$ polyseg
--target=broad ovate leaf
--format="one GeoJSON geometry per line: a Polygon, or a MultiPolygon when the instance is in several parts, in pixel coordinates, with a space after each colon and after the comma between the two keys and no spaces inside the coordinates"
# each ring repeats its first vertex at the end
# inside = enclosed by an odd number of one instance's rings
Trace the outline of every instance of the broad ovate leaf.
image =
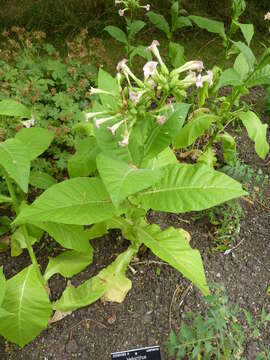
{"type": "Polygon", "coordinates": [[[31,113],[29,109],[27,107],[20,103],[12,99],[6,99],[1,101],[0,102],[0,115],[4,116],[8,116],[24,118],[29,118],[31,117],[31,113]]]}
{"type": "Polygon", "coordinates": [[[74,310],[83,307],[87,306],[93,303],[103,296],[106,290],[105,284],[97,276],[88,280],[81,285],[77,287],[70,285],[66,288],[62,295],[60,299],[54,303],[53,302],[53,307],[55,310],[65,312],[74,310]]]}
{"type": "Polygon", "coordinates": [[[127,278],[125,274],[127,267],[136,251],[130,246],[126,251],[119,255],[113,263],[99,273],[97,276],[104,284],[106,290],[103,296],[104,301],[116,302],[120,303],[123,302],[129,290],[131,289],[132,285],[131,281],[127,278]]]}
{"type": "Polygon", "coordinates": [[[18,139],[9,139],[4,142],[0,142],[0,164],[5,170],[12,179],[16,182],[23,192],[27,193],[30,171],[30,159],[28,147],[22,142],[18,139]]]}
{"type": "Polygon", "coordinates": [[[168,263],[183,274],[187,278],[193,282],[203,293],[205,295],[209,294],[209,290],[206,282],[202,260],[199,251],[192,249],[183,232],[171,227],[165,230],[161,230],[159,226],[155,225],[149,225],[147,226],[138,226],[137,231],[139,240],[152,250],[153,253],[160,258],[168,263]]]}
{"type": "Polygon", "coordinates": [[[227,69],[221,74],[218,85],[217,84],[218,89],[224,86],[231,85],[235,86],[239,86],[242,85],[243,82],[241,76],[235,69],[231,68],[230,68],[228,69],[227,69]]]}
{"type": "Polygon", "coordinates": [[[243,190],[241,184],[231,178],[204,165],[176,164],[178,165],[170,165],[163,169],[164,175],[161,181],[154,185],[151,189],[143,191],[137,196],[144,208],[167,212],[180,213],[192,211],[198,211],[212,207],[232,199],[247,194],[243,190]]]}
{"type": "Polygon", "coordinates": [[[225,32],[224,23],[219,21],[213,20],[203,17],[193,15],[188,17],[199,27],[208,31],[208,32],[215,33],[219,34],[222,39],[226,40],[227,38],[225,32]]]}
{"type": "Polygon", "coordinates": [[[15,343],[21,347],[24,346],[38,336],[42,330],[46,328],[52,312],[50,302],[43,283],[41,275],[37,266],[31,265],[20,272],[6,282],[6,293],[1,307],[10,314],[1,318],[0,325],[0,334],[10,341],[15,343]]]}
{"type": "Polygon", "coordinates": [[[202,135],[208,130],[212,123],[218,120],[218,117],[214,115],[208,114],[200,114],[191,119],[181,130],[178,135],[174,138],[173,143],[174,147],[177,148],[185,148],[191,145],[196,139],[202,135]]]}
{"type": "Polygon", "coordinates": [[[45,271],[44,276],[44,280],[47,281],[52,276],[57,273],[60,273],[64,277],[69,278],[85,269],[93,260],[93,251],[86,253],[82,253],[75,251],[71,250],[63,253],[54,258],[49,257],[49,262],[45,271]]]}
{"type": "Polygon", "coordinates": [[[245,83],[245,87],[246,86],[249,88],[256,86],[263,85],[270,85],[270,65],[268,65],[263,68],[255,71],[254,72],[248,79],[245,83]]]}
{"type": "Polygon", "coordinates": [[[33,127],[31,128],[25,128],[20,131],[16,134],[15,138],[19,140],[26,145],[29,151],[30,160],[33,160],[43,153],[50,145],[54,137],[54,132],[47,130],[48,129],[38,128],[33,127]]]}
{"type": "Polygon", "coordinates": [[[34,201],[32,205],[22,210],[21,212],[15,221],[17,224],[22,223],[35,221],[36,222],[49,222],[78,225],[88,225],[108,219],[112,217],[116,214],[116,211],[112,204],[108,194],[101,180],[94,178],[74,178],[52,186],[34,201]]]}
{"type": "Polygon", "coordinates": [[[129,196],[139,191],[149,187],[161,179],[162,175],[162,171],[157,169],[156,170],[144,169],[137,169],[134,165],[130,165],[126,163],[121,161],[102,154],[99,154],[97,158],[97,166],[101,177],[111,197],[112,201],[116,207],[124,200],[129,196]]]}
{"type": "Polygon", "coordinates": [[[167,36],[168,38],[170,35],[170,28],[168,23],[163,15],[155,13],[156,12],[150,11],[147,15],[149,19],[152,23],[156,27],[160,30],[164,32],[167,36]]]}
{"type": "Polygon", "coordinates": [[[269,145],[267,141],[266,134],[268,125],[266,124],[262,124],[261,120],[258,117],[255,113],[251,111],[246,111],[248,112],[242,112],[238,115],[243,124],[247,130],[249,137],[254,141],[255,145],[255,150],[257,154],[260,158],[265,159],[265,158],[269,151],[269,145]]]}
{"type": "Polygon", "coordinates": [[[45,231],[56,241],[63,247],[69,249],[75,250],[79,252],[84,252],[89,253],[93,252],[85,232],[83,226],[79,225],[66,224],[62,224],[51,222],[34,222],[34,224],[40,228],[45,231]]]}
{"type": "Polygon", "coordinates": [[[104,30],[108,32],[112,37],[118,41],[127,45],[128,44],[128,40],[124,32],[119,28],[118,27],[109,25],[104,28],[104,30]]]}

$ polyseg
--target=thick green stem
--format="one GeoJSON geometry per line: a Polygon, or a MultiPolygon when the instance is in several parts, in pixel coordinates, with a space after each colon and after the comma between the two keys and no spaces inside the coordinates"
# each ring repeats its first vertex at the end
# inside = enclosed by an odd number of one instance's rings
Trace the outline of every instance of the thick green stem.
{"type": "MultiPolygon", "coordinates": [[[[17,216],[19,213],[19,202],[16,195],[13,185],[9,177],[8,173],[4,170],[4,175],[8,188],[17,216]]],[[[34,265],[38,266],[38,263],[35,256],[31,243],[29,239],[29,235],[27,230],[26,225],[21,225],[22,230],[24,235],[25,241],[29,255],[33,264],[34,265]]]]}

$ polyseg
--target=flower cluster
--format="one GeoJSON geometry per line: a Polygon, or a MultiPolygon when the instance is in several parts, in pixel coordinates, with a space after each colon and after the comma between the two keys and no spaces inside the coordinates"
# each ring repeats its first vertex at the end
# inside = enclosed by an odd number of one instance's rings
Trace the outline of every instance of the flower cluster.
{"type": "Polygon", "coordinates": [[[270,11],[266,13],[264,17],[264,20],[270,20],[270,11]]]}
{"type": "Polygon", "coordinates": [[[140,121],[151,121],[158,126],[163,126],[166,122],[168,118],[168,114],[173,112],[174,108],[172,104],[175,101],[183,101],[187,94],[185,90],[191,86],[198,88],[203,87],[205,83],[211,87],[213,83],[213,75],[212,71],[207,71],[203,75],[204,67],[202,61],[190,61],[178,68],[170,72],[162,59],[158,49],[159,43],[155,39],[147,50],[153,54],[157,61],[149,61],[143,66],[144,80],[140,80],[131,70],[126,59],[121,60],[117,66],[117,78],[119,90],[118,95],[101,89],[91,88],[90,91],[91,95],[108,95],[114,97],[119,107],[118,113],[112,112],[110,108],[106,108],[102,111],[91,112],[84,115],[87,123],[91,118],[96,128],[106,123],[107,130],[115,137],[119,131],[122,139],[118,142],[121,147],[127,146],[129,142],[131,131],[135,124],[140,121]]]}
{"type": "Polygon", "coordinates": [[[140,4],[139,0],[115,0],[115,5],[120,5],[124,7],[118,11],[118,12],[120,16],[124,16],[125,12],[130,10],[132,11],[136,9],[142,8],[146,10],[146,11],[150,11],[150,4],[144,5],[140,5],[140,4]]]}

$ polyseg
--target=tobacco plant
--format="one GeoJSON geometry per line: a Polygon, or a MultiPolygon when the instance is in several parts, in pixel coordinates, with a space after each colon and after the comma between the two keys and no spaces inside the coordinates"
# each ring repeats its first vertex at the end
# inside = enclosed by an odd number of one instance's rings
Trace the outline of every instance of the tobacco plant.
{"type": "MultiPolygon", "coordinates": [[[[30,206],[25,204],[16,211],[17,216],[12,225],[20,229],[30,224],[47,232],[69,250],[55,258],[50,258],[45,274],[41,274],[31,244],[26,242],[32,264],[10,279],[1,278],[2,295],[0,333],[9,340],[23,346],[34,338],[47,326],[52,310],[65,313],[90,304],[101,298],[106,301],[122,302],[132,285],[125,273],[130,262],[143,244],[189,279],[205,294],[209,293],[199,252],[191,248],[188,234],[182,229],[169,228],[165,230],[147,221],[147,212],[150,208],[156,211],[180,213],[205,209],[246,194],[238,182],[202,163],[194,164],[179,163],[171,147],[172,142],[179,137],[190,107],[185,101],[187,88],[199,81],[211,83],[211,73],[202,74],[202,62],[192,61],[170,72],[160,56],[157,40],[148,49],[158,60],[145,63],[143,81],[135,76],[124,59],[118,65],[116,79],[101,69],[98,78],[98,88],[92,88],[93,106],[90,112],[85,114],[85,121],[73,127],[77,134],[76,152],[68,165],[70,179],[48,187],[30,206]],[[104,235],[109,229],[120,229],[130,245],[112,264],[78,287],[68,286],[59,300],[51,303],[45,290],[46,283],[53,274],[58,273],[65,277],[70,277],[79,272],[91,262],[93,252],[88,240],[104,235]]],[[[16,182],[23,181],[23,190],[27,191],[28,177],[24,166],[15,166],[16,174],[7,167],[8,175],[16,182]]],[[[203,114],[205,122],[214,121],[217,116],[212,114],[203,114]]]]}

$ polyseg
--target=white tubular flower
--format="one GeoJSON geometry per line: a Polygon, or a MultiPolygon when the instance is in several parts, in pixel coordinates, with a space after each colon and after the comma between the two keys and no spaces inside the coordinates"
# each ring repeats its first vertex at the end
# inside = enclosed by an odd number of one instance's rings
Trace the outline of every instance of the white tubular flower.
{"type": "Polygon", "coordinates": [[[153,90],[154,88],[155,90],[156,85],[155,81],[151,78],[149,78],[148,80],[147,78],[146,84],[149,84],[153,90]]]}
{"type": "Polygon", "coordinates": [[[264,20],[270,20],[270,11],[266,13],[264,17],[264,20]]]}
{"type": "Polygon", "coordinates": [[[101,89],[91,87],[90,90],[90,95],[99,94],[105,94],[113,96],[115,96],[115,94],[101,89]]]}
{"type": "Polygon", "coordinates": [[[151,7],[150,3],[149,5],[148,3],[145,7],[146,11],[150,11],[151,7]]]}
{"type": "Polygon", "coordinates": [[[108,131],[110,131],[113,136],[115,136],[115,134],[118,129],[124,122],[124,120],[121,121],[115,124],[111,127],[107,127],[108,131]]]}
{"type": "Polygon", "coordinates": [[[165,123],[167,120],[166,116],[162,115],[158,115],[157,117],[157,121],[158,125],[162,125],[165,124],[165,123]]]}
{"type": "Polygon", "coordinates": [[[203,76],[203,81],[207,81],[209,84],[209,86],[212,86],[213,84],[213,73],[210,69],[208,72],[207,70],[207,75],[205,76],[203,76]]]}
{"type": "Polygon", "coordinates": [[[120,9],[118,12],[121,17],[123,17],[126,10],[127,9],[120,9]]]}
{"type": "Polygon", "coordinates": [[[130,69],[126,64],[127,63],[127,59],[124,59],[120,61],[117,66],[117,71],[119,72],[123,71],[123,72],[129,82],[129,76],[136,82],[139,87],[144,87],[144,83],[135,76],[130,69]]]}
{"type": "Polygon", "coordinates": [[[119,4],[122,4],[124,2],[121,0],[115,0],[115,6],[119,4]]]}
{"type": "Polygon", "coordinates": [[[118,142],[118,143],[120,147],[124,147],[128,146],[129,142],[129,133],[127,133],[123,136],[123,140],[118,142]]]}
{"type": "Polygon", "coordinates": [[[94,118],[94,123],[97,128],[99,128],[101,124],[105,123],[106,122],[115,118],[114,116],[110,116],[110,117],[98,119],[95,117],[94,118]]]}
{"type": "Polygon", "coordinates": [[[176,75],[189,70],[192,71],[196,71],[200,72],[203,70],[204,66],[202,61],[189,61],[180,67],[176,69],[171,72],[171,77],[173,77],[176,75]]]}
{"type": "Polygon", "coordinates": [[[181,85],[185,88],[186,88],[194,84],[196,81],[197,80],[196,73],[192,71],[189,71],[189,74],[183,79],[179,81],[179,85],[181,85]]]}
{"type": "Polygon", "coordinates": [[[195,84],[197,88],[202,88],[203,86],[203,79],[201,75],[202,74],[199,74],[196,79],[196,80],[195,84]]]}
{"type": "Polygon", "coordinates": [[[144,76],[146,80],[150,77],[154,76],[156,74],[157,70],[157,68],[158,62],[154,61],[150,61],[146,63],[143,68],[144,74],[144,76]]]}
{"type": "Polygon", "coordinates": [[[89,122],[89,119],[96,117],[96,116],[104,114],[106,112],[96,112],[90,113],[92,112],[88,113],[85,113],[84,111],[85,121],[88,122],[89,122]]]}
{"type": "Polygon", "coordinates": [[[124,65],[127,65],[125,64],[129,61],[128,60],[124,58],[124,59],[121,60],[118,64],[116,68],[118,73],[120,73],[123,69],[124,65]]]}
{"type": "Polygon", "coordinates": [[[169,74],[169,72],[161,57],[159,52],[158,47],[160,45],[158,41],[154,39],[152,43],[147,49],[148,52],[152,52],[157,59],[161,66],[161,70],[166,74],[169,74]]]}
{"type": "Polygon", "coordinates": [[[136,105],[140,100],[143,94],[143,92],[142,91],[136,92],[135,92],[131,90],[129,92],[129,99],[136,105]]]}

